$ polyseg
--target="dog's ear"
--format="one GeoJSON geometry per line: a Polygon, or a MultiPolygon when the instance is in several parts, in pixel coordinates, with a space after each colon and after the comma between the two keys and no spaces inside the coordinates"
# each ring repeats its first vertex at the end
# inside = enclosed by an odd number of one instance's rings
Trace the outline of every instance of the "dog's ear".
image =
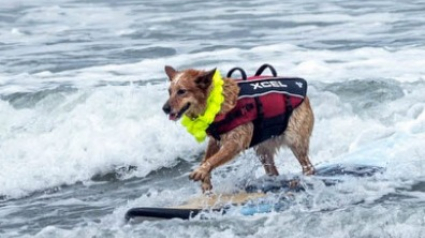
{"type": "Polygon", "coordinates": [[[216,71],[216,68],[212,69],[214,70],[208,71],[206,72],[196,78],[195,82],[198,87],[202,89],[206,89],[211,85],[213,78],[214,75],[216,71]]]}
{"type": "Polygon", "coordinates": [[[169,78],[170,80],[171,82],[172,80],[177,73],[177,72],[173,67],[166,65],[164,68],[165,72],[169,78]]]}

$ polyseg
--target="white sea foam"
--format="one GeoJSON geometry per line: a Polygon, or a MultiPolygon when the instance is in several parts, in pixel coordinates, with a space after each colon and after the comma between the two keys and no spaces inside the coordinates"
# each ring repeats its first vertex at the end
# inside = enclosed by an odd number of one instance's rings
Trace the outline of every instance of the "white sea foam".
{"type": "Polygon", "coordinates": [[[111,87],[99,88],[95,90],[84,90],[66,95],[55,94],[48,96],[38,103],[36,107],[29,109],[16,109],[4,102],[0,105],[4,114],[0,129],[2,136],[1,151],[0,194],[15,196],[23,195],[35,190],[47,188],[65,183],[71,184],[77,181],[84,181],[96,174],[109,171],[116,166],[125,165],[131,165],[138,166],[136,176],[144,176],[150,172],[164,166],[174,166],[177,156],[189,161],[200,152],[200,147],[184,131],[178,124],[169,122],[166,117],[161,111],[162,98],[165,98],[165,91],[163,86],[153,86],[135,87],[129,86],[119,88],[111,87]]]}

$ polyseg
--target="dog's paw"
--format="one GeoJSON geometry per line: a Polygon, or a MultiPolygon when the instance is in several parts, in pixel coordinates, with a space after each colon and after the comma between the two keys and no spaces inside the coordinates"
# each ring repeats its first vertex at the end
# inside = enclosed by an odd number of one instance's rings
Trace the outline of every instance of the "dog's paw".
{"type": "Polygon", "coordinates": [[[200,166],[192,172],[189,176],[190,179],[196,181],[205,180],[209,175],[209,170],[205,167],[200,166]]]}
{"type": "Polygon", "coordinates": [[[312,175],[315,173],[315,170],[313,166],[303,166],[303,174],[307,176],[312,175]]]}
{"type": "Polygon", "coordinates": [[[203,181],[201,185],[202,191],[205,195],[206,194],[210,193],[213,187],[209,179],[207,180],[209,181],[203,181]]]}

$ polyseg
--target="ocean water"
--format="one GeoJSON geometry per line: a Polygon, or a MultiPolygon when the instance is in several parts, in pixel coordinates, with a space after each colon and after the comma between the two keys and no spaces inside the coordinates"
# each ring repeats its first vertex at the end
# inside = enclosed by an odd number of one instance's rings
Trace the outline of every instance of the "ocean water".
{"type": "MultiPolygon", "coordinates": [[[[78,0],[3,0],[0,6],[0,237],[300,237],[425,237],[425,29],[425,0],[400,1],[380,0],[365,1],[313,0],[290,1],[264,0],[243,1],[109,0],[82,1],[78,0]],[[188,174],[198,165],[206,145],[196,143],[178,123],[170,122],[160,109],[167,98],[167,80],[163,71],[164,64],[181,69],[190,67],[204,69],[219,68],[223,73],[237,65],[252,73],[263,63],[273,64],[281,75],[304,77],[309,83],[309,94],[316,119],[310,152],[311,161],[317,166],[344,162],[377,165],[387,168],[385,173],[368,179],[354,179],[334,187],[319,186],[295,196],[294,204],[284,211],[250,216],[237,215],[215,216],[210,219],[151,221],[131,225],[124,222],[124,214],[130,207],[177,205],[200,194],[199,184],[189,181],[188,174]]],[[[214,171],[213,182],[217,193],[233,191],[245,182],[264,176],[263,168],[250,149],[230,163],[214,171]]],[[[281,174],[296,175],[302,170],[289,150],[281,150],[276,161],[281,174]]]]}

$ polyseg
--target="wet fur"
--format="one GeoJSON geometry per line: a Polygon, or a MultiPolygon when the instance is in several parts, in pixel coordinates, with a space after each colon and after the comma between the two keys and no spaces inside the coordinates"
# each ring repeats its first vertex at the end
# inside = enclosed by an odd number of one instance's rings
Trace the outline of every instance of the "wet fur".
{"type": "MultiPolygon", "coordinates": [[[[279,174],[274,162],[274,158],[279,148],[283,146],[288,146],[294,154],[302,167],[302,170],[305,175],[310,175],[314,173],[314,168],[309,159],[308,154],[310,137],[312,133],[314,122],[314,118],[308,97],[306,97],[303,103],[294,110],[289,120],[287,128],[282,135],[268,140],[254,147],[254,149],[264,167],[266,174],[273,176],[279,174]]],[[[212,76],[216,70],[208,71],[201,71],[190,69],[179,72],[175,71],[172,67],[166,66],[165,70],[170,79],[170,98],[163,107],[169,106],[172,112],[177,112],[190,102],[190,107],[185,113],[188,117],[195,118],[205,111],[206,101],[211,90],[212,76]],[[177,95],[176,92],[182,88],[188,91],[185,96],[177,95]]],[[[217,141],[210,136],[206,152],[200,166],[191,173],[189,177],[193,180],[202,182],[202,188],[203,192],[212,190],[211,177],[211,171],[215,168],[235,158],[239,153],[248,148],[252,138],[254,128],[253,123],[247,123],[236,128],[231,131],[221,135],[221,140],[217,141]]],[[[230,111],[236,106],[239,89],[236,82],[232,79],[224,78],[223,92],[225,100],[222,106],[220,113],[224,114],[230,111]]]]}

